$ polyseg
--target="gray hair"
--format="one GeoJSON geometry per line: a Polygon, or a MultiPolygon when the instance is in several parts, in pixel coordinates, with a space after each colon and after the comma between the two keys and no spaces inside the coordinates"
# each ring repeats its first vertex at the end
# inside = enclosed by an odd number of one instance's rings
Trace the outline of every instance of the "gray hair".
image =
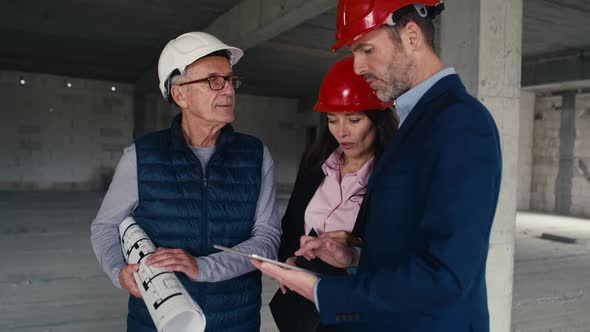
{"type": "Polygon", "coordinates": [[[171,86],[176,85],[178,85],[188,81],[188,79],[185,74],[187,72],[185,71],[181,73],[172,77],[170,82],[171,86]]]}

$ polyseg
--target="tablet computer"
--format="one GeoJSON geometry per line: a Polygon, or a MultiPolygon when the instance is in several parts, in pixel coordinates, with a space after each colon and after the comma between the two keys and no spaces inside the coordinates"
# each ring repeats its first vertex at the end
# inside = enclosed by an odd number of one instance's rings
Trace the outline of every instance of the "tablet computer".
{"type": "Polygon", "coordinates": [[[244,252],[230,248],[219,245],[212,246],[217,249],[225,251],[238,255],[265,262],[277,265],[283,268],[304,272],[311,273],[317,276],[321,276],[320,274],[312,271],[308,270],[295,266],[290,265],[282,262],[254,254],[244,252]]]}

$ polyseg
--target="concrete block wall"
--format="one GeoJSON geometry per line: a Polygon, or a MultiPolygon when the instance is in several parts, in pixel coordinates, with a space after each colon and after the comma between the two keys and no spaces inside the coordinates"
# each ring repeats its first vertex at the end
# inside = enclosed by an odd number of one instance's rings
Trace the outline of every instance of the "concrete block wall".
{"type": "Polygon", "coordinates": [[[538,97],[535,104],[534,127],[533,163],[532,172],[531,197],[530,206],[532,210],[544,212],[554,212],[556,199],[556,181],[558,173],[559,163],[559,136],[561,124],[561,114],[559,110],[562,104],[562,96],[552,96],[550,97],[538,97]]]}
{"type": "Polygon", "coordinates": [[[590,218],[590,93],[581,93],[576,95],[576,138],[574,148],[574,156],[573,165],[574,169],[572,183],[572,197],[571,214],[575,216],[587,217],[590,218]]]}
{"type": "Polygon", "coordinates": [[[317,113],[312,111],[318,99],[318,95],[309,95],[303,97],[298,100],[297,125],[297,157],[299,162],[302,158],[304,153],[307,148],[313,141],[310,136],[314,134],[316,138],[320,136],[326,122],[324,113],[317,113]]]}
{"type": "Polygon", "coordinates": [[[21,190],[94,190],[103,189],[107,185],[126,144],[131,140],[133,127],[133,89],[131,85],[50,75],[7,71],[0,71],[0,95],[3,119],[0,123],[0,189],[21,190]]]}
{"type": "Polygon", "coordinates": [[[521,91],[520,100],[519,125],[518,167],[517,192],[517,210],[530,210],[533,158],[533,140],[534,122],[535,100],[536,96],[533,92],[521,91]]]}
{"type": "MultiPolygon", "coordinates": [[[[520,137],[519,168],[519,208],[524,209],[527,195],[526,185],[527,177],[530,173],[530,199],[529,204],[530,210],[551,213],[590,218],[590,93],[581,93],[573,91],[568,91],[536,96],[533,125],[532,162],[530,170],[526,161],[529,145],[526,137],[520,137]]],[[[527,135],[528,125],[523,121],[520,126],[522,135],[527,135]]],[[[521,121],[526,115],[522,112],[527,112],[527,108],[521,105],[521,121]]]]}
{"type": "Polygon", "coordinates": [[[296,125],[297,99],[267,97],[239,94],[237,98],[234,127],[238,131],[250,134],[260,138],[270,151],[274,161],[275,169],[275,178],[278,192],[290,191],[296,177],[298,160],[297,149],[296,125]]]}
{"type": "Polygon", "coordinates": [[[179,112],[179,108],[176,105],[165,102],[160,93],[143,93],[134,97],[135,104],[134,121],[134,137],[137,138],[142,135],[169,127],[173,118],[179,112]]]}

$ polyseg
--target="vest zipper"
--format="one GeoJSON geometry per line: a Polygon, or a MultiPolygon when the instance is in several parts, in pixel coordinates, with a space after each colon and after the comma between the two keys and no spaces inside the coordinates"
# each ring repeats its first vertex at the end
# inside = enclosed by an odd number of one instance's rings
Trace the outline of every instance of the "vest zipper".
{"type": "Polygon", "coordinates": [[[203,177],[202,204],[202,213],[201,236],[201,252],[208,252],[208,224],[209,222],[207,214],[208,196],[208,182],[206,172],[203,177]]]}

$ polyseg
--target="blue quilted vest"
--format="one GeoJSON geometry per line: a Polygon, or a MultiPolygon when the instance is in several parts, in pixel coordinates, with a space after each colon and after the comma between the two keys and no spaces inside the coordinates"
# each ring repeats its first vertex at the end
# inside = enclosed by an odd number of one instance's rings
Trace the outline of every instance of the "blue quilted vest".
{"type": "MultiPolygon", "coordinates": [[[[195,256],[206,256],[219,250],[213,249],[213,243],[231,247],[249,239],[253,228],[256,208],[260,190],[263,154],[263,145],[256,137],[235,133],[229,124],[222,129],[217,141],[216,149],[207,165],[205,175],[200,162],[187,145],[180,126],[181,118],[180,114],[173,120],[171,128],[144,136],[135,141],[137,157],[139,204],[133,213],[135,219],[157,247],[180,248],[195,256]]],[[[207,331],[259,331],[260,325],[261,291],[261,276],[258,270],[227,281],[211,283],[190,281],[183,273],[177,273],[178,278],[203,310],[207,320],[207,331]]],[[[128,308],[128,332],[156,331],[143,300],[130,296],[128,308]]]]}

